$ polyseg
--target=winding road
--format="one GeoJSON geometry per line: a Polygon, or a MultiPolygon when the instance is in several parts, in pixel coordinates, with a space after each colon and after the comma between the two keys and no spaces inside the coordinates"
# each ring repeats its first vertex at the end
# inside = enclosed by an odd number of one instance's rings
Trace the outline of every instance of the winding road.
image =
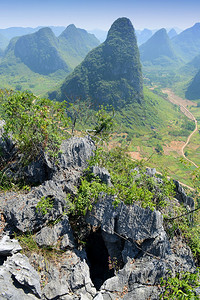
{"type": "Polygon", "coordinates": [[[196,106],[197,104],[189,100],[185,100],[181,98],[174,94],[171,90],[167,89],[163,89],[162,92],[168,95],[168,100],[174,104],[179,105],[182,112],[189,118],[195,122],[195,128],[193,132],[189,135],[186,142],[183,146],[181,150],[182,155],[186,160],[192,164],[197,168],[198,168],[198,165],[193,162],[193,161],[189,159],[185,156],[184,151],[185,148],[189,143],[194,133],[198,130],[198,126],[197,121],[193,114],[186,108],[186,105],[194,105],[196,106]]]}

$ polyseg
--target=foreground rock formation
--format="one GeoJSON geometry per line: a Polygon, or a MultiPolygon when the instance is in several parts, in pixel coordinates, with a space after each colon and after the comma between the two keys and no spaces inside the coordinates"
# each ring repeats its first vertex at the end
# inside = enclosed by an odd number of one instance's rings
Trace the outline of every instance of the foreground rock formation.
{"type": "MultiPolygon", "coordinates": [[[[87,166],[89,158],[94,155],[95,147],[94,143],[89,137],[81,138],[74,137],[62,143],[62,154],[60,154],[58,164],[52,165],[45,156],[42,164],[38,162],[28,167],[24,172],[29,180],[33,182],[39,177],[40,185],[27,192],[1,192],[0,197],[1,220],[0,229],[1,238],[0,243],[0,299],[17,299],[82,300],[139,299],[158,299],[161,292],[160,279],[165,277],[170,273],[185,271],[195,272],[195,266],[190,250],[179,237],[169,239],[163,227],[163,219],[160,212],[142,208],[135,204],[128,206],[122,202],[114,209],[112,196],[100,195],[98,201],[86,216],[74,219],[67,216],[69,204],[66,200],[67,193],[75,194],[80,177],[87,166]],[[35,248],[25,254],[21,253],[22,248],[14,235],[15,232],[27,236],[31,236],[35,248]],[[51,205],[44,214],[36,206],[43,199],[51,199],[51,205]]],[[[111,184],[109,174],[105,169],[94,167],[93,171],[105,182],[111,184]]],[[[189,200],[177,182],[177,201],[184,201],[193,208],[193,201],[189,200]]],[[[3,147],[5,155],[10,144],[5,144],[0,138],[0,143],[3,147]]],[[[154,171],[148,170],[149,176],[153,176],[154,171]]]]}

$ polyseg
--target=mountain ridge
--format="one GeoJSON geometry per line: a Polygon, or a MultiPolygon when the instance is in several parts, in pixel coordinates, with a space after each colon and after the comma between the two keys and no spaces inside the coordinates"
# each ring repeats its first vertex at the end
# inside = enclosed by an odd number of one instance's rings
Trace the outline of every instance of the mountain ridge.
{"type": "Polygon", "coordinates": [[[176,36],[171,39],[174,48],[181,58],[185,60],[185,62],[189,62],[191,60],[196,56],[200,54],[200,23],[196,23],[191,27],[186,29],[176,36]]]}
{"type": "Polygon", "coordinates": [[[177,62],[178,58],[174,50],[170,39],[165,28],[161,28],[163,29],[158,30],[148,41],[139,47],[141,60],[143,63],[148,62],[153,64],[154,65],[168,65],[177,62]]]}

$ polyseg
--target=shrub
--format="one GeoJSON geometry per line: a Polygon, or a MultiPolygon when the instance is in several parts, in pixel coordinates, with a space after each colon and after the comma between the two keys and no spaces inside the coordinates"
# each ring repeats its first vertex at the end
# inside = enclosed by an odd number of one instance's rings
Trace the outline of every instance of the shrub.
{"type": "Polygon", "coordinates": [[[24,161],[29,162],[35,160],[40,155],[42,151],[47,151],[51,157],[56,157],[59,151],[59,148],[62,140],[68,136],[66,129],[69,123],[69,119],[66,114],[65,109],[65,103],[53,102],[48,99],[43,98],[41,99],[26,91],[24,92],[5,92],[1,91],[1,100],[0,115],[3,120],[5,120],[4,132],[4,136],[11,134],[19,153],[23,155],[24,161]]]}

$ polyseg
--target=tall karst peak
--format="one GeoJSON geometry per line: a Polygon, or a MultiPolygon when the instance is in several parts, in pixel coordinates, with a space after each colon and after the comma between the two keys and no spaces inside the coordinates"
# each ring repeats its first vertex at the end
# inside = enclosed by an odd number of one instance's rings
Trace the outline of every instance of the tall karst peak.
{"type": "Polygon", "coordinates": [[[134,28],[131,22],[128,18],[123,17],[116,20],[112,25],[109,31],[108,32],[107,39],[106,41],[108,42],[113,39],[123,39],[121,40],[134,39],[135,41],[135,33],[134,28]]]}
{"type": "Polygon", "coordinates": [[[67,26],[65,30],[61,33],[59,37],[68,37],[69,34],[77,32],[77,29],[75,25],[73,24],[71,24],[67,26]]]}
{"type": "Polygon", "coordinates": [[[94,48],[98,46],[100,43],[96,37],[92,34],[88,33],[86,30],[78,28],[73,24],[71,24],[62,32],[58,39],[59,39],[59,43],[63,51],[67,52],[71,55],[72,59],[71,58],[72,67],[76,67],[73,64],[73,57],[79,57],[84,58],[88,53],[90,51],[94,48]]]}
{"type": "Polygon", "coordinates": [[[125,18],[120,18],[114,22],[109,31],[106,41],[96,48],[91,51],[86,57],[84,61],[67,77],[60,89],[54,92],[50,93],[50,97],[61,101],[68,98],[72,100],[78,98],[83,100],[90,99],[98,105],[101,104],[111,104],[116,107],[123,106],[127,103],[136,102],[141,103],[143,96],[143,84],[140,60],[134,28],[129,19],[125,18]]]}

